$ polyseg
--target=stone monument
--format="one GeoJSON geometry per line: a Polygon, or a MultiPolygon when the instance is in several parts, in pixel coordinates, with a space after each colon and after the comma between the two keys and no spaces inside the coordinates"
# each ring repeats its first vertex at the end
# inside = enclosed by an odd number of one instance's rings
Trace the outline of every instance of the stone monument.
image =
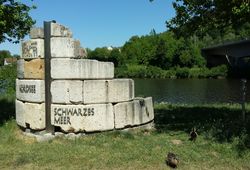
{"type": "Polygon", "coordinates": [[[22,53],[21,57],[18,61],[17,68],[18,72],[16,82],[16,120],[18,125],[26,129],[30,129],[34,131],[43,131],[49,126],[53,127],[53,131],[60,131],[66,133],[79,133],[96,132],[135,127],[147,124],[152,123],[154,118],[154,113],[152,99],[151,97],[145,98],[134,98],[134,81],[131,79],[114,79],[114,64],[111,62],[103,62],[95,60],[86,59],[87,54],[85,49],[81,47],[80,42],[73,39],[71,31],[64,26],[54,22],[48,22],[49,26],[47,31],[43,28],[32,28],[30,34],[30,40],[22,42],[22,53]],[[50,57],[49,62],[49,72],[46,73],[46,57],[50,57]],[[46,77],[47,73],[50,77],[49,82],[46,77]],[[46,35],[49,31],[49,36],[46,41],[46,35]],[[49,41],[49,48],[45,47],[49,41]]]}

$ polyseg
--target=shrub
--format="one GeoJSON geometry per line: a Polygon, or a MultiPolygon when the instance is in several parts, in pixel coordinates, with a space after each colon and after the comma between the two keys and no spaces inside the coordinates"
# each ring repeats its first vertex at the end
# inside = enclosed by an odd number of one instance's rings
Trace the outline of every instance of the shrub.
{"type": "Polygon", "coordinates": [[[181,67],[177,67],[176,70],[176,77],[179,78],[187,78],[189,75],[189,68],[185,67],[179,68],[181,67]]]}

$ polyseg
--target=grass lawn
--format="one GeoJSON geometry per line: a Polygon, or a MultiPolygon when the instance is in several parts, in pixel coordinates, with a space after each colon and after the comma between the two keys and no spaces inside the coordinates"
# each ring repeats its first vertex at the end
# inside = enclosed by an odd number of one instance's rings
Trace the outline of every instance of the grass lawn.
{"type": "Polygon", "coordinates": [[[239,131],[238,124],[234,122],[236,116],[240,114],[239,106],[198,106],[158,105],[155,108],[156,117],[155,122],[156,129],[152,130],[115,131],[102,133],[92,134],[73,140],[62,138],[57,138],[51,141],[38,143],[31,137],[24,136],[13,119],[6,119],[0,125],[0,169],[171,169],[165,164],[165,159],[167,152],[173,152],[177,154],[180,160],[178,169],[250,169],[250,150],[245,145],[248,140],[248,130],[244,134],[236,132],[239,131]],[[196,126],[199,134],[198,139],[194,142],[188,140],[190,127],[196,126]],[[198,116],[197,112],[205,114],[209,116],[198,116]],[[228,120],[232,126],[227,125],[228,120]],[[215,112],[216,116],[211,113],[215,112]]]}

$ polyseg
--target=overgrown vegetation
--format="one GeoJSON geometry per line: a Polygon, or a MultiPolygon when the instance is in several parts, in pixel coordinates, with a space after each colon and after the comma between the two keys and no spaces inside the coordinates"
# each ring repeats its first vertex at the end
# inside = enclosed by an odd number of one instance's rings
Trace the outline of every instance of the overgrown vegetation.
{"type": "Polygon", "coordinates": [[[211,69],[204,67],[201,68],[197,67],[190,68],[186,67],[179,67],[171,68],[168,70],[164,70],[158,67],[153,66],[135,65],[127,64],[120,67],[115,68],[115,76],[117,77],[121,77],[142,78],[163,78],[161,79],[170,78],[215,78],[226,77],[227,75],[228,69],[226,65],[223,65],[211,68],[211,69]]]}
{"type": "Polygon", "coordinates": [[[4,42],[6,40],[10,42],[17,43],[22,39],[29,33],[30,29],[35,23],[35,21],[31,18],[29,14],[30,10],[35,9],[35,6],[29,6],[22,2],[18,0],[1,0],[0,3],[0,19],[1,17],[0,24],[0,29],[1,27],[0,34],[0,43],[4,42]]]}
{"type": "Polygon", "coordinates": [[[0,67],[0,96],[1,94],[1,93],[6,95],[9,96],[13,96],[15,93],[15,82],[17,75],[17,68],[16,64],[10,64],[12,65],[8,65],[0,67]]]}
{"type": "MultiPolygon", "coordinates": [[[[240,123],[240,105],[217,104],[213,105],[179,105],[161,104],[155,106],[155,130],[114,131],[88,135],[75,140],[71,140],[63,138],[57,138],[51,141],[38,143],[31,137],[24,136],[11,116],[5,115],[5,118],[1,117],[0,132],[0,169],[169,169],[165,163],[165,157],[168,152],[174,152],[180,157],[180,163],[178,169],[249,169],[250,165],[249,132],[247,127],[244,129],[240,123]],[[189,141],[189,133],[192,127],[196,127],[199,135],[195,142],[189,141]]],[[[250,105],[247,105],[247,116],[250,112],[250,105]]],[[[13,115],[14,109],[9,109],[9,115],[13,115]]],[[[6,103],[0,100],[2,108],[6,103]]],[[[1,109],[0,116],[4,111],[1,109]]]]}

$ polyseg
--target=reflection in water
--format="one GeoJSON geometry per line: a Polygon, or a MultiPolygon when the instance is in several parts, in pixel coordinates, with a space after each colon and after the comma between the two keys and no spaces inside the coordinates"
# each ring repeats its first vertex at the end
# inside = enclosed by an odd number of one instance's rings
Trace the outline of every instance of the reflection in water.
{"type": "MultiPolygon", "coordinates": [[[[199,104],[206,103],[226,103],[241,102],[241,81],[236,79],[135,79],[135,96],[152,96],[154,101],[158,103],[160,102],[179,103],[183,103],[188,104],[195,103],[199,104]]],[[[247,93],[247,102],[250,98],[250,95],[247,93]]],[[[250,89],[249,83],[247,83],[248,89],[250,89]]]]}

